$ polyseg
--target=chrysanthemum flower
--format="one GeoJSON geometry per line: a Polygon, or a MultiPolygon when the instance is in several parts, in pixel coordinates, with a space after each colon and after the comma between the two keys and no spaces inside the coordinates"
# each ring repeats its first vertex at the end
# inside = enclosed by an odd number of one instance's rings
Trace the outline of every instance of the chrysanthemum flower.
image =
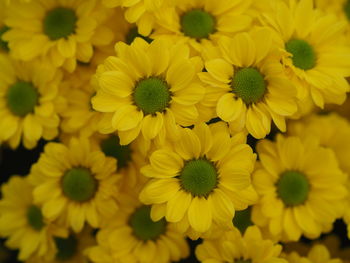
{"type": "Polygon", "coordinates": [[[311,98],[317,106],[323,108],[324,103],[333,103],[340,104],[344,102],[349,86],[345,78],[350,76],[350,51],[349,47],[345,45],[343,40],[346,24],[345,20],[339,20],[336,16],[329,14],[327,15],[323,14],[318,10],[314,9],[312,0],[304,0],[298,1],[292,0],[289,6],[282,0],[274,6],[277,7],[270,13],[263,14],[262,22],[275,31],[276,44],[280,49],[285,51],[285,55],[282,61],[286,72],[298,89],[298,94],[301,99],[307,100],[311,98]]]}
{"type": "Polygon", "coordinates": [[[116,212],[118,207],[114,197],[118,192],[118,185],[119,175],[115,174],[116,162],[113,158],[109,158],[99,151],[92,151],[89,141],[85,138],[76,139],[72,138],[68,146],[58,143],[51,143],[47,144],[37,163],[33,165],[30,176],[35,186],[33,194],[36,201],[42,205],[43,209],[43,214],[50,219],[54,219],[58,218],[77,232],[82,230],[86,222],[95,228],[110,217],[116,212]]]}
{"type": "Polygon", "coordinates": [[[125,17],[129,23],[136,23],[138,27],[138,32],[144,36],[148,36],[151,32],[154,26],[155,20],[155,12],[161,10],[165,9],[173,5],[177,0],[157,0],[159,1],[141,0],[130,1],[128,0],[101,0],[106,6],[111,8],[119,6],[126,9],[125,17]]]}
{"type": "MultiPolygon", "coordinates": [[[[170,148],[166,147],[154,151],[150,157],[150,164],[142,168],[141,172],[146,176],[151,178],[140,194],[140,200],[146,204],[152,204],[152,217],[155,221],[165,216],[167,221],[179,224],[184,231],[193,230],[200,233],[204,233],[210,229],[213,223],[224,225],[232,225],[232,221],[235,211],[235,204],[241,190],[247,189],[250,185],[250,174],[253,168],[256,156],[238,133],[235,137],[230,137],[227,127],[222,122],[208,127],[206,124],[198,124],[192,129],[181,129],[180,140],[170,148]]],[[[245,200],[240,200],[246,207],[249,203],[249,197],[245,200]]]]}
{"type": "Polygon", "coordinates": [[[101,228],[97,235],[98,246],[90,248],[87,252],[92,262],[101,263],[126,262],[161,263],[176,262],[183,258],[187,257],[189,253],[189,248],[185,238],[181,233],[177,232],[171,224],[162,219],[158,221],[152,221],[150,216],[151,208],[140,204],[132,199],[126,208],[121,210],[116,217],[109,221],[109,224],[101,228]]]}
{"type": "Polygon", "coordinates": [[[27,61],[39,58],[43,59],[56,67],[62,67],[71,72],[75,69],[77,61],[88,62],[92,57],[94,47],[107,45],[113,40],[113,32],[107,27],[103,25],[109,14],[99,1],[93,0],[74,0],[70,1],[60,0],[56,1],[50,0],[41,0],[23,4],[18,2],[11,4],[8,8],[8,16],[4,22],[10,29],[3,35],[3,39],[8,41],[13,56],[19,59],[27,61]]]}
{"type": "Polygon", "coordinates": [[[290,263],[340,263],[344,262],[340,259],[336,258],[331,258],[330,254],[328,250],[324,245],[318,244],[312,247],[307,256],[308,257],[302,257],[297,254],[299,253],[293,252],[284,256],[288,261],[290,263]]]}
{"type": "Polygon", "coordinates": [[[297,109],[296,101],[296,90],[284,74],[279,57],[273,54],[272,35],[268,29],[264,28],[260,28],[254,30],[249,33],[241,33],[232,38],[224,38],[219,41],[219,46],[220,50],[209,51],[206,55],[209,59],[205,62],[205,67],[207,71],[199,74],[200,79],[207,85],[207,92],[202,104],[208,107],[216,108],[216,114],[223,120],[229,123],[231,130],[236,131],[247,130],[250,134],[256,138],[264,138],[270,131],[272,119],[279,129],[283,131],[286,129],[285,118],[295,113],[297,109]]]}
{"type": "Polygon", "coordinates": [[[136,38],[130,46],[120,42],[116,44],[117,57],[110,56],[99,68],[96,77],[99,85],[96,96],[91,99],[94,110],[104,113],[100,125],[100,133],[111,133],[117,130],[122,145],[131,143],[141,132],[145,139],[149,140],[157,137],[164,140],[165,136],[176,138],[177,125],[190,126],[197,122],[198,112],[195,105],[202,99],[205,91],[196,75],[203,68],[199,57],[190,57],[188,47],[181,44],[173,44],[160,40],[156,40],[149,44],[140,38],[136,38]]]}
{"type": "Polygon", "coordinates": [[[263,239],[259,228],[255,226],[250,226],[243,236],[234,231],[227,231],[219,239],[208,239],[196,247],[196,255],[199,260],[204,263],[224,263],[228,262],[237,263],[287,263],[286,260],[279,257],[282,249],[281,245],[273,243],[271,240],[263,239]]]}
{"type": "Polygon", "coordinates": [[[0,131],[0,141],[7,142],[11,148],[16,148],[21,141],[26,148],[34,148],[41,137],[49,141],[58,135],[59,118],[56,111],[61,110],[64,104],[62,98],[58,96],[58,91],[61,79],[61,73],[52,69],[46,64],[16,62],[4,55],[0,55],[0,118],[0,127],[4,127],[0,131]]]}
{"type": "Polygon", "coordinates": [[[68,233],[65,229],[49,220],[43,216],[41,207],[33,203],[32,192],[33,188],[29,183],[26,177],[12,176],[9,182],[2,185],[1,191],[2,193],[2,198],[0,201],[0,236],[8,238],[5,245],[12,249],[19,249],[18,260],[25,260],[31,256],[43,256],[54,251],[54,242],[53,235],[64,237],[68,233]]]}
{"type": "Polygon", "coordinates": [[[325,231],[329,231],[332,223],[338,218],[342,216],[346,197],[348,192],[344,185],[348,176],[340,170],[334,152],[319,145],[317,140],[312,137],[304,136],[302,140],[298,137],[284,137],[278,134],[276,142],[265,140],[258,143],[257,150],[260,160],[253,175],[253,184],[261,198],[257,205],[253,206],[252,220],[255,224],[266,227],[272,236],[277,236],[283,240],[298,240],[302,234],[310,238],[315,238],[325,231]]]}
{"type": "Polygon", "coordinates": [[[223,36],[232,36],[236,33],[247,29],[251,25],[252,19],[247,13],[252,1],[250,0],[238,0],[234,1],[228,0],[220,0],[216,1],[208,0],[201,1],[193,0],[179,0],[175,8],[170,8],[166,10],[162,10],[156,14],[158,15],[157,25],[151,37],[158,38],[169,38],[175,41],[183,42],[187,43],[198,52],[208,43],[216,43],[219,38],[223,36]]]}
{"type": "Polygon", "coordinates": [[[52,259],[49,260],[44,257],[32,257],[24,263],[63,263],[61,262],[70,263],[88,263],[90,262],[88,258],[85,253],[87,249],[97,244],[94,237],[92,229],[89,227],[85,227],[80,233],[76,234],[77,233],[72,233],[68,236],[64,238],[60,237],[55,237],[54,242],[55,240],[55,252],[50,255],[52,259]]]}

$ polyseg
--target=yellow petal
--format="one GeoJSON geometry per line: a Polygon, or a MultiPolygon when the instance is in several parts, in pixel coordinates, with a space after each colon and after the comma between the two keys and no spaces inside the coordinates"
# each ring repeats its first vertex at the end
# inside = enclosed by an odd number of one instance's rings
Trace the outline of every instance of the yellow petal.
{"type": "Polygon", "coordinates": [[[154,40],[149,47],[147,52],[151,62],[152,68],[151,73],[152,71],[152,74],[157,76],[161,74],[165,71],[169,64],[170,56],[168,47],[166,42],[162,40],[154,40]]]}
{"type": "Polygon", "coordinates": [[[175,153],[172,151],[165,149],[161,149],[159,150],[155,150],[150,157],[150,165],[151,163],[153,169],[161,171],[165,171],[170,174],[170,173],[175,175],[182,169],[183,165],[183,161],[180,156],[175,153]]]}
{"type": "Polygon", "coordinates": [[[139,134],[141,129],[141,125],[139,125],[134,128],[126,131],[118,131],[118,135],[120,139],[120,144],[123,145],[127,145],[129,144],[136,139],[139,134]]]}
{"type": "Polygon", "coordinates": [[[264,138],[270,131],[270,129],[271,119],[254,105],[253,106],[248,108],[247,114],[246,127],[249,133],[254,137],[258,139],[264,138]]]}
{"type": "Polygon", "coordinates": [[[235,212],[235,210],[232,202],[226,194],[218,188],[217,188],[210,194],[209,198],[211,198],[212,207],[213,213],[213,217],[222,222],[230,222],[234,216],[235,212]]]}
{"type": "Polygon", "coordinates": [[[241,99],[237,99],[235,98],[233,93],[226,93],[226,94],[222,96],[219,100],[217,104],[216,111],[219,117],[223,120],[228,122],[236,120],[240,115],[242,111],[243,105],[243,103],[241,99]]]}
{"type": "Polygon", "coordinates": [[[201,151],[201,147],[199,139],[197,135],[191,130],[186,128],[181,131],[181,138],[175,145],[175,149],[176,151],[183,159],[188,160],[195,158],[195,159],[199,158],[199,156],[201,151]]]}
{"type": "Polygon", "coordinates": [[[203,155],[207,153],[211,148],[213,144],[213,141],[212,134],[208,126],[204,123],[200,123],[193,128],[193,130],[199,138],[201,146],[201,151],[200,155],[203,155]]]}
{"type": "Polygon", "coordinates": [[[301,0],[297,5],[295,13],[295,20],[294,18],[295,24],[295,28],[297,35],[298,38],[304,38],[309,34],[311,30],[314,25],[315,15],[315,11],[313,7],[313,1],[311,0],[301,0]]]}
{"type": "Polygon", "coordinates": [[[125,74],[121,72],[113,71],[108,71],[101,74],[101,75],[98,80],[99,80],[99,84],[102,90],[107,93],[118,97],[122,97],[123,98],[128,96],[132,93],[134,86],[134,84],[132,80],[125,74]]]}
{"type": "Polygon", "coordinates": [[[250,173],[245,170],[239,169],[235,169],[233,166],[231,169],[227,168],[221,171],[220,172],[220,181],[223,186],[232,191],[234,191],[241,190],[246,188],[250,185],[251,181],[250,177],[250,173]]]}
{"type": "Polygon", "coordinates": [[[153,204],[151,208],[151,211],[150,216],[153,221],[158,221],[165,216],[166,210],[166,205],[165,203],[163,204],[153,204]]]}
{"type": "Polygon", "coordinates": [[[205,89],[201,84],[197,83],[192,83],[186,88],[180,90],[173,93],[172,100],[180,104],[185,105],[193,105],[199,102],[204,97],[205,93],[205,89]]]}
{"type": "Polygon", "coordinates": [[[233,66],[222,59],[212,59],[214,60],[210,60],[205,63],[205,67],[211,76],[221,82],[228,83],[231,81],[233,74],[233,66]]]}
{"type": "Polygon", "coordinates": [[[42,125],[39,122],[32,114],[28,114],[24,119],[23,125],[23,129],[24,137],[25,137],[31,140],[35,141],[39,140],[42,135],[43,129],[42,125]]]}
{"type": "Polygon", "coordinates": [[[212,216],[211,203],[209,199],[207,200],[204,198],[196,197],[194,198],[193,198],[188,210],[188,217],[189,223],[194,230],[199,232],[203,232],[208,231],[212,223],[212,216]]]}
{"type": "Polygon", "coordinates": [[[143,135],[145,139],[150,140],[155,138],[159,133],[161,128],[163,128],[163,116],[161,113],[157,112],[156,111],[156,116],[150,114],[145,116],[142,121],[141,130],[143,135]]]}
{"type": "Polygon", "coordinates": [[[76,43],[74,39],[70,37],[68,39],[62,38],[59,40],[58,41],[58,50],[61,54],[63,57],[68,58],[72,57],[75,55],[76,51],[76,43]]]}
{"type": "Polygon", "coordinates": [[[138,111],[135,106],[129,105],[125,105],[125,106],[119,109],[113,116],[112,121],[112,127],[120,131],[126,131],[134,128],[138,126],[138,125],[141,121],[143,117],[143,115],[142,111],[138,111]]]}
{"type": "Polygon", "coordinates": [[[194,67],[190,62],[188,59],[182,59],[176,63],[172,63],[169,67],[166,76],[167,83],[171,86],[170,90],[174,92],[182,89],[186,88],[193,79],[195,74],[194,67]]]}
{"type": "Polygon", "coordinates": [[[183,219],[184,216],[190,204],[192,199],[191,194],[185,192],[181,190],[174,195],[172,199],[169,200],[166,207],[166,217],[167,221],[172,222],[178,222],[183,219]]]}
{"type": "Polygon", "coordinates": [[[160,204],[166,202],[168,202],[180,189],[179,180],[175,178],[170,178],[166,179],[154,179],[148,182],[146,186],[144,187],[139,196],[139,197],[141,201],[142,202],[146,204],[160,204]]]}
{"type": "Polygon", "coordinates": [[[181,125],[186,127],[192,125],[197,122],[198,116],[199,114],[197,108],[193,105],[181,105],[174,101],[171,105],[170,108],[174,115],[176,122],[181,125]]]}
{"type": "Polygon", "coordinates": [[[224,158],[227,154],[231,147],[231,143],[229,134],[225,132],[217,132],[213,138],[213,142],[212,146],[208,152],[207,155],[210,160],[214,161],[218,161],[224,158]]]}

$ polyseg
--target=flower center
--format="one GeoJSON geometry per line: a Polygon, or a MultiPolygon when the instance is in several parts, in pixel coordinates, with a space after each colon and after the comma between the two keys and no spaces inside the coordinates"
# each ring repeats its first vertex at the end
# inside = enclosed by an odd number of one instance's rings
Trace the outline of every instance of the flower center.
{"type": "Polygon", "coordinates": [[[72,235],[71,235],[67,238],[60,238],[56,237],[55,240],[55,242],[57,249],[56,259],[62,261],[68,260],[72,258],[76,253],[77,252],[78,242],[76,238],[72,235]]]}
{"type": "Polygon", "coordinates": [[[288,52],[292,54],[292,58],[293,64],[296,67],[304,70],[308,70],[313,68],[316,64],[316,55],[314,51],[312,46],[307,42],[303,40],[297,39],[292,39],[285,44],[285,47],[288,52]]]}
{"type": "Polygon", "coordinates": [[[281,176],[277,183],[277,194],[282,200],[286,206],[292,206],[299,205],[305,202],[308,196],[309,190],[309,184],[307,179],[305,175],[299,172],[293,171],[285,171],[281,176]]]}
{"type": "Polygon", "coordinates": [[[131,27],[126,36],[126,40],[124,41],[128,44],[131,44],[137,36],[138,37],[139,37],[143,39],[149,43],[151,43],[153,40],[150,38],[146,36],[144,36],[138,33],[138,28],[136,27],[131,27]]]}
{"type": "Polygon", "coordinates": [[[151,208],[148,206],[142,206],[138,208],[137,208],[130,218],[130,222],[129,223],[133,230],[134,235],[141,240],[147,241],[148,240],[155,240],[166,231],[166,221],[163,219],[160,220],[155,222],[151,220],[150,214],[151,208]]]}
{"type": "Polygon", "coordinates": [[[52,10],[47,13],[43,23],[43,30],[46,35],[52,40],[56,40],[61,38],[65,38],[74,33],[76,27],[77,17],[74,10],[67,8],[59,7],[52,10]]]}
{"type": "Polygon", "coordinates": [[[118,162],[118,170],[122,168],[127,167],[129,162],[131,161],[131,150],[129,145],[120,145],[118,137],[113,135],[109,137],[101,142],[101,147],[106,156],[108,156],[116,158],[118,162]]]}
{"type": "Polygon", "coordinates": [[[63,177],[62,182],[63,194],[64,192],[65,196],[74,201],[80,202],[84,202],[90,200],[95,194],[97,190],[97,182],[93,176],[90,171],[84,168],[73,168],[68,170],[63,177]]]}
{"type": "Polygon", "coordinates": [[[194,9],[194,10],[189,11],[182,15],[180,19],[181,27],[182,32],[187,36],[193,38],[200,39],[204,38],[208,38],[210,34],[214,33],[215,29],[215,18],[210,14],[202,10],[198,9],[194,9]]]}
{"type": "Polygon", "coordinates": [[[239,97],[247,104],[258,102],[264,95],[266,91],[266,84],[264,80],[264,76],[260,72],[254,68],[242,68],[236,72],[232,80],[231,87],[234,93],[239,97]]]}
{"type": "Polygon", "coordinates": [[[236,211],[233,219],[233,223],[235,227],[239,229],[242,234],[244,233],[247,228],[253,224],[251,220],[251,210],[249,206],[247,209],[239,211],[236,211]]]}
{"type": "Polygon", "coordinates": [[[8,42],[2,39],[2,35],[10,29],[9,27],[5,26],[4,26],[0,28],[0,49],[1,49],[7,52],[9,51],[8,42]]]}
{"type": "Polygon", "coordinates": [[[9,87],[7,94],[7,105],[11,112],[15,115],[22,117],[33,111],[36,104],[38,100],[38,94],[36,89],[30,82],[19,81],[9,87]]]}
{"type": "Polygon", "coordinates": [[[40,208],[34,205],[33,205],[29,207],[27,211],[27,221],[30,226],[34,229],[38,231],[39,231],[44,227],[43,216],[40,208]]]}
{"type": "Polygon", "coordinates": [[[350,19],[350,0],[349,0],[345,2],[344,7],[344,11],[349,21],[350,19]]]}
{"type": "Polygon", "coordinates": [[[155,77],[150,77],[150,78],[142,80],[138,82],[134,91],[134,99],[135,103],[138,107],[140,109],[146,114],[153,114],[157,112],[161,112],[165,110],[169,103],[171,99],[171,95],[170,93],[168,84],[163,80],[159,78],[155,77]]]}
{"type": "Polygon", "coordinates": [[[193,160],[187,162],[183,168],[179,176],[181,183],[183,189],[189,192],[194,196],[206,196],[216,187],[217,183],[217,172],[215,167],[212,163],[205,159],[199,159],[193,160]]]}

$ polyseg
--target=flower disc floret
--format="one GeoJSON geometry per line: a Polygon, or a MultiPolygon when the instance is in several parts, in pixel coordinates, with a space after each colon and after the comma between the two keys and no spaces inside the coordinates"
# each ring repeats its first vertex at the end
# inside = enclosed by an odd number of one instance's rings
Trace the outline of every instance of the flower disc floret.
{"type": "Polygon", "coordinates": [[[299,205],[304,203],[307,199],[309,191],[309,184],[307,179],[304,174],[294,171],[285,171],[281,176],[277,184],[277,192],[279,197],[281,198],[285,205],[290,206],[299,205]]]}
{"type": "Polygon", "coordinates": [[[313,48],[307,41],[299,39],[293,39],[289,41],[285,44],[285,46],[287,51],[292,54],[292,59],[294,66],[295,66],[303,70],[308,70],[314,68],[316,64],[316,56],[315,52],[313,48]]]}
{"type": "Polygon", "coordinates": [[[46,15],[43,22],[43,30],[46,35],[52,40],[57,40],[61,38],[65,38],[74,33],[76,27],[77,17],[74,10],[69,8],[57,7],[57,8],[50,10],[46,15]]]}
{"type": "Polygon", "coordinates": [[[212,15],[205,11],[200,9],[195,9],[187,12],[181,16],[181,28],[184,34],[189,37],[198,39],[207,38],[209,37],[209,35],[215,32],[215,19],[212,15]]]}
{"type": "Polygon", "coordinates": [[[6,98],[7,100],[7,105],[11,112],[15,115],[22,117],[26,115],[31,112],[33,112],[34,108],[38,101],[38,94],[36,89],[30,82],[19,81],[9,87],[6,98]]]}
{"type": "Polygon", "coordinates": [[[57,260],[62,261],[68,260],[70,259],[76,254],[78,246],[78,241],[75,237],[74,235],[71,235],[67,238],[55,238],[55,242],[58,252],[57,250],[56,258],[57,260]]]}
{"type": "Polygon", "coordinates": [[[62,184],[63,192],[67,197],[74,201],[80,202],[84,202],[90,200],[94,196],[97,189],[97,183],[90,171],[84,168],[73,168],[68,170],[64,176],[62,180],[62,184]]]}
{"type": "Polygon", "coordinates": [[[155,77],[151,77],[146,79],[139,81],[136,86],[134,93],[134,100],[136,105],[140,109],[146,114],[154,114],[157,112],[161,112],[165,110],[169,103],[171,99],[171,97],[167,83],[163,80],[159,78],[155,77]]]}
{"type": "Polygon", "coordinates": [[[27,215],[27,220],[30,226],[34,229],[38,231],[40,231],[44,226],[43,216],[40,208],[34,205],[32,205],[28,208],[27,215]]]}
{"type": "Polygon", "coordinates": [[[264,80],[264,76],[255,68],[241,68],[234,76],[231,85],[233,92],[239,97],[247,104],[255,103],[262,99],[266,91],[266,85],[264,80]]]}

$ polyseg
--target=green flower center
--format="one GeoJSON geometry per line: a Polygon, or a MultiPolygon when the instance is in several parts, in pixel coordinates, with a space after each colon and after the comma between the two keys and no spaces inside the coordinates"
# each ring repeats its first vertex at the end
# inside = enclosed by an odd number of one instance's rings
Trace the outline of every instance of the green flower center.
{"type": "Polygon", "coordinates": [[[234,76],[232,80],[231,87],[234,93],[239,97],[247,104],[255,103],[259,101],[264,95],[266,91],[266,84],[263,76],[257,69],[253,68],[242,68],[237,71],[234,76]]]}
{"type": "Polygon", "coordinates": [[[15,115],[22,117],[33,111],[36,104],[38,100],[38,93],[34,86],[30,82],[19,81],[9,87],[7,94],[7,105],[10,111],[15,115]]]}
{"type": "Polygon", "coordinates": [[[277,194],[282,200],[286,206],[292,206],[299,205],[305,202],[308,196],[309,190],[309,184],[307,179],[305,175],[299,172],[293,171],[285,171],[280,177],[277,183],[277,194]]]}
{"type": "Polygon", "coordinates": [[[97,190],[97,182],[94,177],[90,172],[90,171],[84,168],[73,168],[68,170],[63,177],[62,182],[63,194],[64,192],[65,196],[74,201],[80,202],[84,202],[89,200],[94,197],[97,190]]]}
{"type": "Polygon", "coordinates": [[[124,41],[128,44],[131,44],[137,36],[138,37],[139,37],[145,40],[146,42],[151,43],[153,40],[150,38],[146,36],[144,36],[138,33],[138,28],[136,27],[131,27],[126,36],[126,40],[124,41]]]}
{"type": "Polygon", "coordinates": [[[350,20],[350,0],[349,0],[345,2],[344,7],[344,11],[348,19],[350,20]]]}
{"type": "Polygon", "coordinates": [[[198,9],[194,9],[194,10],[189,11],[182,15],[180,19],[181,29],[184,34],[189,37],[198,39],[207,38],[209,37],[209,35],[215,32],[215,18],[210,14],[202,10],[198,9]]]}
{"type": "Polygon", "coordinates": [[[134,99],[135,103],[138,107],[140,109],[146,114],[154,114],[157,112],[161,112],[165,110],[169,103],[171,99],[171,95],[170,93],[168,84],[163,80],[159,78],[155,77],[150,77],[150,78],[142,80],[138,82],[134,91],[134,99]]]}
{"type": "Polygon", "coordinates": [[[56,259],[62,261],[68,260],[70,259],[76,254],[78,246],[78,240],[72,235],[71,235],[67,238],[60,238],[56,237],[55,240],[55,242],[57,249],[56,259]]]}
{"type": "Polygon", "coordinates": [[[3,40],[2,37],[2,35],[10,29],[9,27],[5,26],[4,26],[0,28],[0,49],[1,49],[7,52],[9,51],[8,42],[3,40]]]}
{"type": "Polygon", "coordinates": [[[307,42],[303,40],[297,39],[292,39],[285,44],[285,47],[288,52],[292,54],[292,58],[293,64],[296,67],[304,70],[308,70],[313,68],[316,64],[316,55],[312,46],[307,42]]]}
{"type": "Polygon", "coordinates": [[[49,11],[44,19],[43,26],[43,30],[46,35],[52,40],[57,40],[61,38],[65,38],[74,33],[76,27],[77,17],[74,10],[67,8],[59,7],[49,11]]]}
{"type": "Polygon", "coordinates": [[[39,231],[44,227],[43,216],[40,208],[34,205],[33,205],[29,207],[27,211],[27,221],[30,226],[34,229],[38,231],[39,231]]]}
{"type": "Polygon", "coordinates": [[[118,170],[122,168],[127,167],[129,163],[131,160],[131,150],[129,145],[120,145],[119,141],[119,137],[113,135],[109,137],[101,142],[101,147],[106,156],[108,156],[116,158],[118,162],[118,170]]]}
{"type": "Polygon", "coordinates": [[[184,166],[180,174],[179,178],[183,189],[189,192],[194,196],[206,196],[216,187],[217,183],[217,171],[213,163],[205,159],[198,159],[196,160],[192,160],[187,162],[184,166]]]}
{"type": "Polygon", "coordinates": [[[133,230],[133,234],[139,239],[144,241],[151,240],[155,240],[166,231],[166,221],[163,219],[160,220],[155,222],[151,220],[150,214],[151,208],[148,206],[141,206],[131,215],[129,223],[133,230]]]}
{"type": "Polygon", "coordinates": [[[233,223],[235,227],[239,229],[242,234],[244,233],[247,228],[253,224],[251,220],[251,210],[249,206],[247,209],[239,211],[236,211],[233,219],[233,223]]]}

